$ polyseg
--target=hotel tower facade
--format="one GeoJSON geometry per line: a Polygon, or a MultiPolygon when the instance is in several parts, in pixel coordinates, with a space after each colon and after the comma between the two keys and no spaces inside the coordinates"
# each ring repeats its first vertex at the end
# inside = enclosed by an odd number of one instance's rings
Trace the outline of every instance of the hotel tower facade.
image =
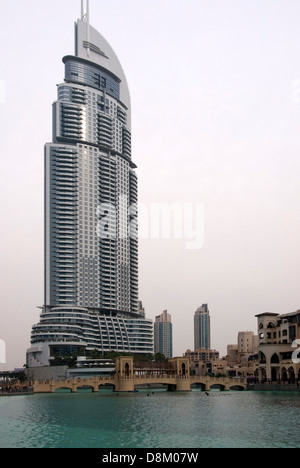
{"type": "Polygon", "coordinates": [[[64,83],[58,85],[58,99],[53,105],[53,142],[45,145],[45,301],[38,324],[33,326],[31,338],[31,347],[27,352],[27,364],[31,367],[50,365],[55,355],[72,354],[82,349],[89,350],[141,353],[153,353],[153,323],[142,316],[139,308],[137,215],[138,181],[131,153],[131,120],[130,97],[126,78],[116,55],[104,38],[90,25],[88,0],[85,14],[82,1],[82,15],[75,25],[75,55],[64,56],[65,74],[64,83]]]}

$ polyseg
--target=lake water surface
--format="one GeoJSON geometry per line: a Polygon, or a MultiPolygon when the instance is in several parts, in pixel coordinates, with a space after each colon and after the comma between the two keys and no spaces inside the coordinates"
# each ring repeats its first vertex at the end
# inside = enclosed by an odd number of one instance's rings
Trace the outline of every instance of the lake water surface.
{"type": "Polygon", "coordinates": [[[77,394],[59,393],[48,395],[0,397],[0,448],[16,447],[37,448],[73,448],[77,447],[110,448],[201,448],[206,447],[221,448],[225,447],[240,448],[272,447],[300,448],[300,394],[276,394],[247,392],[227,393],[211,392],[209,397],[199,391],[183,394],[161,392],[157,391],[149,396],[143,391],[137,394],[116,395],[106,390],[95,394],[82,392],[77,394]]]}

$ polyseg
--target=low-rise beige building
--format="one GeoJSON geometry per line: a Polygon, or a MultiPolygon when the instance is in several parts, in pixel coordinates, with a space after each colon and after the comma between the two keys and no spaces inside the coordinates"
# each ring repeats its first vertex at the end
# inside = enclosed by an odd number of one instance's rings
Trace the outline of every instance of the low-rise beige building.
{"type": "Polygon", "coordinates": [[[227,375],[227,372],[228,364],[225,358],[221,359],[217,359],[212,361],[211,364],[211,368],[212,374],[216,376],[219,375],[227,375]]]}
{"type": "Polygon", "coordinates": [[[244,377],[253,378],[257,379],[259,374],[258,371],[259,366],[257,361],[256,356],[254,356],[247,360],[246,360],[240,364],[237,364],[233,366],[228,366],[226,370],[226,375],[230,377],[244,377]]]}
{"type": "Polygon", "coordinates": [[[259,376],[261,381],[284,382],[288,381],[293,382],[300,380],[300,349],[297,353],[300,345],[300,309],[297,312],[281,315],[274,313],[266,313],[257,315],[258,322],[259,342],[259,376]]]}
{"type": "Polygon", "coordinates": [[[189,358],[190,362],[191,370],[195,371],[196,375],[201,376],[208,374],[206,373],[212,374],[212,368],[211,363],[216,360],[220,360],[220,355],[219,351],[202,348],[195,351],[187,350],[184,356],[189,358]]]}
{"type": "Polygon", "coordinates": [[[196,351],[187,350],[184,356],[189,357],[191,369],[199,376],[204,376],[208,374],[213,375],[225,375],[229,377],[251,377],[258,378],[258,350],[255,344],[257,341],[253,332],[239,332],[239,344],[235,345],[228,345],[226,357],[220,358],[219,352],[215,350],[200,349],[196,351]]]}
{"type": "Polygon", "coordinates": [[[188,350],[186,351],[185,356],[190,358],[190,362],[193,364],[200,362],[206,363],[216,359],[219,359],[220,355],[219,351],[208,349],[202,348],[195,351],[188,350]]]}
{"type": "Polygon", "coordinates": [[[258,378],[258,336],[253,333],[255,332],[247,331],[243,331],[238,333],[237,344],[232,345],[228,345],[227,350],[227,354],[226,358],[228,365],[226,372],[227,376],[236,377],[240,376],[258,378]]]}
{"type": "Polygon", "coordinates": [[[227,354],[226,359],[229,367],[232,367],[237,364],[238,360],[238,345],[228,345],[227,348],[227,354]]]}

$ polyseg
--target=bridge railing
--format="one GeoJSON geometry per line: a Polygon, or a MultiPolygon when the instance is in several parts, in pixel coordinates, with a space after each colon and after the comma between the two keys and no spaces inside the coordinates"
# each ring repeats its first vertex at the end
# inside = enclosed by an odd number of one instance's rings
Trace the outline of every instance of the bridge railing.
{"type": "Polygon", "coordinates": [[[70,379],[50,380],[36,381],[34,382],[40,385],[48,385],[69,384],[80,384],[84,385],[88,383],[99,382],[108,382],[114,380],[114,377],[110,377],[106,376],[105,377],[97,376],[93,376],[95,377],[85,378],[74,378],[70,379]]]}
{"type": "Polygon", "coordinates": [[[239,385],[246,387],[247,385],[247,379],[243,377],[238,378],[228,377],[219,377],[199,376],[192,376],[190,377],[191,383],[192,383],[196,381],[205,384],[210,384],[212,383],[216,385],[219,384],[231,385],[232,387],[237,386],[241,386],[239,385]]]}
{"type": "Polygon", "coordinates": [[[147,374],[142,375],[138,374],[140,375],[134,375],[134,379],[154,379],[158,380],[165,379],[173,379],[177,377],[175,375],[161,374],[153,374],[155,375],[147,374]]]}

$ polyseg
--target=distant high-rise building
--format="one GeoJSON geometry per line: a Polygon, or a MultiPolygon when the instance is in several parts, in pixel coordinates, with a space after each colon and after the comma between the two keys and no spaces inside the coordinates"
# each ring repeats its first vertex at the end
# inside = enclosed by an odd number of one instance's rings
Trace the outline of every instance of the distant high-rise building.
{"type": "Polygon", "coordinates": [[[211,335],[210,318],[208,306],[209,305],[205,304],[201,306],[203,307],[199,307],[195,313],[194,320],[194,343],[195,351],[202,348],[211,349],[211,335]]]}
{"type": "Polygon", "coordinates": [[[75,54],[64,57],[65,81],[58,85],[58,99],[53,105],[53,141],[45,145],[45,298],[39,324],[33,326],[27,363],[31,366],[49,365],[56,354],[72,354],[84,350],[127,352],[146,354],[153,352],[153,322],[145,319],[138,302],[138,253],[137,222],[138,182],[134,163],[131,156],[131,106],[128,86],[124,72],[116,55],[105,39],[89,23],[89,5],[87,1],[87,12],[75,25],[75,54]]]}
{"type": "Polygon", "coordinates": [[[155,354],[159,353],[164,355],[168,359],[173,357],[173,327],[172,323],[171,316],[166,310],[161,315],[157,316],[155,321],[154,328],[154,349],[155,354]]]}
{"type": "Polygon", "coordinates": [[[139,301],[139,315],[144,318],[145,318],[146,313],[145,312],[145,307],[144,309],[142,301],[139,301]]]}

